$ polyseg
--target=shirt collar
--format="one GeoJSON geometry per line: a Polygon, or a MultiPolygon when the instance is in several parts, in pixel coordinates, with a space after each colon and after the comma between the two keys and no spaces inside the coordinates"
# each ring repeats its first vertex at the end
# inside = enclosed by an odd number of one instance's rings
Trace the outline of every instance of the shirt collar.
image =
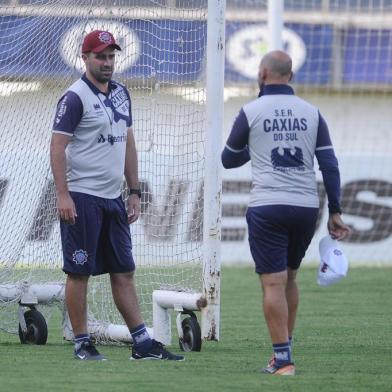
{"type": "Polygon", "coordinates": [[[284,84],[270,84],[264,86],[262,91],[260,95],[258,96],[271,95],[294,95],[294,91],[291,86],[284,84]]]}
{"type": "MultiPolygon", "coordinates": [[[[100,94],[105,94],[101,91],[87,78],[86,73],[84,73],[81,78],[90,88],[93,92],[93,93],[97,95],[100,94]]],[[[110,79],[108,87],[108,93],[105,95],[109,95],[111,91],[117,87],[114,82],[113,83],[110,79]]]]}

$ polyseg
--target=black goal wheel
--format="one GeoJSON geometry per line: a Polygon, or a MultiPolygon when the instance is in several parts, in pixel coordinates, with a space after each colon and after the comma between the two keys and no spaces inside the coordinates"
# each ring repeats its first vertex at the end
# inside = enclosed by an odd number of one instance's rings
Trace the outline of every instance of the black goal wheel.
{"type": "Polygon", "coordinates": [[[24,333],[19,323],[19,337],[22,344],[26,344],[45,345],[47,341],[48,331],[47,324],[44,317],[40,312],[35,309],[30,309],[24,313],[24,316],[27,328],[27,331],[24,333]]]}
{"type": "Polygon", "coordinates": [[[196,351],[201,351],[202,340],[201,339],[201,329],[196,317],[188,317],[182,320],[182,324],[183,338],[180,338],[179,341],[180,349],[185,352],[196,351]]]}

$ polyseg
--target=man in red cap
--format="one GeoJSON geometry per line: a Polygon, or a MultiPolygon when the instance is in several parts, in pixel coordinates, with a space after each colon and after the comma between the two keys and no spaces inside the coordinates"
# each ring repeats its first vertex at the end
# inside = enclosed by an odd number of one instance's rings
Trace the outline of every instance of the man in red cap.
{"type": "Polygon", "coordinates": [[[95,53],[99,53],[106,49],[106,48],[111,47],[114,49],[121,50],[120,46],[116,44],[114,37],[110,32],[97,30],[88,34],[84,39],[82,47],[82,53],[87,53],[91,52],[95,53]]]}
{"type": "Polygon", "coordinates": [[[132,126],[131,100],[126,87],[112,80],[115,58],[115,50],[121,50],[111,33],[106,31],[93,31],[85,37],[82,47],[82,56],[87,72],[67,90],[58,102],[53,128],[50,156],[57,196],[57,206],[60,222],[64,264],[63,269],[67,276],[65,292],[65,300],[75,339],[75,358],[82,360],[105,360],[91,342],[87,328],[87,288],[89,276],[109,273],[114,302],[129,328],[133,340],[132,359],[151,359],[184,360],[183,356],[172,354],[160,343],[150,338],[141,316],[133,278],[135,265],[132,255],[132,245],[129,225],[139,218],[141,193],[138,178],[138,162],[132,126]],[[125,175],[129,192],[126,209],[121,196],[121,186],[125,175]]]}

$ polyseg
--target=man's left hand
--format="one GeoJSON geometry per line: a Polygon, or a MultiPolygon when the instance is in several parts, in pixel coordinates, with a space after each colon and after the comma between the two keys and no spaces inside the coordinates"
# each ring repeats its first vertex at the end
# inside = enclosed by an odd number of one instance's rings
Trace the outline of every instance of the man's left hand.
{"type": "Polygon", "coordinates": [[[351,231],[349,227],[343,222],[339,213],[333,213],[329,215],[329,217],[327,225],[330,236],[334,239],[338,240],[338,241],[343,239],[349,235],[351,231]]]}

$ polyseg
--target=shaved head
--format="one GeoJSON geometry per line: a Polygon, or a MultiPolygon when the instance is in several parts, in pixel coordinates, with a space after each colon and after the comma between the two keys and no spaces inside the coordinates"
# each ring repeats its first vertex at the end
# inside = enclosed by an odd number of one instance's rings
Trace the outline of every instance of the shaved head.
{"type": "Polygon", "coordinates": [[[259,72],[259,85],[261,86],[265,84],[287,84],[291,80],[292,74],[292,61],[289,55],[282,51],[277,50],[269,52],[263,57],[260,63],[259,72]]]}
{"type": "Polygon", "coordinates": [[[260,66],[266,68],[272,73],[281,76],[289,76],[292,70],[292,61],[289,55],[282,51],[273,51],[268,53],[263,57],[261,61],[260,66]]]}

